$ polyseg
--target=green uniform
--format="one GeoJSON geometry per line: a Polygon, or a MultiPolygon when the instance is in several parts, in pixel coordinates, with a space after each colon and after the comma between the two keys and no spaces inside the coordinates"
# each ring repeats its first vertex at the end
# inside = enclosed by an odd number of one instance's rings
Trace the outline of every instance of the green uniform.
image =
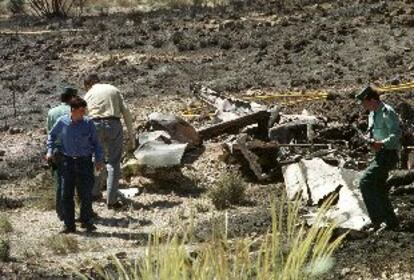
{"type": "Polygon", "coordinates": [[[374,112],[370,112],[369,117],[369,130],[371,137],[377,141],[381,141],[385,144],[382,149],[376,153],[374,159],[364,173],[360,181],[360,187],[362,194],[365,203],[371,220],[374,225],[378,225],[384,222],[391,228],[399,224],[388,196],[388,191],[385,184],[388,177],[389,171],[395,167],[398,161],[398,154],[400,147],[401,130],[398,117],[393,108],[388,105],[381,102],[379,108],[374,112]]]}
{"type": "Polygon", "coordinates": [[[59,105],[49,110],[47,118],[47,131],[50,132],[50,131],[53,127],[58,119],[62,116],[70,113],[70,106],[64,103],[62,103],[59,105]]]}
{"type": "MultiPolygon", "coordinates": [[[[47,123],[46,125],[48,134],[59,118],[70,113],[70,106],[62,102],[60,105],[49,110],[47,118],[47,123]]],[[[61,174],[59,165],[52,169],[52,175],[54,179],[56,191],[56,211],[58,216],[62,221],[63,217],[63,212],[61,204],[62,189],[61,186],[61,174]]],[[[58,151],[60,146],[58,139],[56,145],[58,151]]]]}
{"type": "Polygon", "coordinates": [[[370,112],[369,116],[369,120],[368,129],[372,135],[372,138],[384,142],[384,148],[388,150],[399,150],[401,147],[400,142],[401,134],[401,130],[398,117],[396,113],[392,107],[382,102],[381,101],[379,109],[375,112],[370,112]]]}

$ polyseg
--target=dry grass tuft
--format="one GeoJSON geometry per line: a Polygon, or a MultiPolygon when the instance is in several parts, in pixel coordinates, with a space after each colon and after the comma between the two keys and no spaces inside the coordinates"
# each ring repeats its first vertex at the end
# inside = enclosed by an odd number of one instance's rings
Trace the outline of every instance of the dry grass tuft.
{"type": "Polygon", "coordinates": [[[46,239],[46,244],[44,244],[56,254],[61,255],[66,255],[70,253],[75,253],[79,252],[80,249],[78,240],[72,236],[68,235],[55,235],[51,236],[46,239]]]}

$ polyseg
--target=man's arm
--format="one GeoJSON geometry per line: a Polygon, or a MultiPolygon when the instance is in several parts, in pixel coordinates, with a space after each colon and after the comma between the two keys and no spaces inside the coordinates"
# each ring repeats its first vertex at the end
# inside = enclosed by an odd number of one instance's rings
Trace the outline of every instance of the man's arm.
{"type": "Polygon", "coordinates": [[[89,121],[90,125],[91,135],[91,141],[94,148],[94,152],[95,158],[96,163],[103,163],[104,161],[104,156],[103,149],[98,138],[95,125],[94,125],[93,121],[89,121]]]}
{"type": "Polygon", "coordinates": [[[56,140],[58,136],[61,132],[62,128],[62,123],[59,119],[59,122],[58,120],[54,126],[53,126],[48,135],[47,144],[47,154],[46,156],[50,158],[53,154],[53,150],[55,147],[56,140]]]}
{"type": "Polygon", "coordinates": [[[53,123],[51,113],[50,115],[50,111],[47,116],[46,124],[46,128],[48,133],[51,131],[53,123]]]}
{"type": "Polygon", "coordinates": [[[383,113],[385,125],[387,126],[389,132],[389,136],[382,141],[384,145],[385,148],[392,149],[399,145],[399,143],[401,136],[401,130],[398,117],[396,113],[393,110],[389,110],[383,113]]]}
{"type": "Polygon", "coordinates": [[[128,133],[128,137],[129,137],[128,141],[129,149],[127,149],[131,151],[136,148],[135,147],[136,143],[135,142],[135,133],[133,129],[132,115],[131,115],[130,111],[127,107],[121,94],[119,94],[120,100],[121,113],[122,113],[128,133]]]}

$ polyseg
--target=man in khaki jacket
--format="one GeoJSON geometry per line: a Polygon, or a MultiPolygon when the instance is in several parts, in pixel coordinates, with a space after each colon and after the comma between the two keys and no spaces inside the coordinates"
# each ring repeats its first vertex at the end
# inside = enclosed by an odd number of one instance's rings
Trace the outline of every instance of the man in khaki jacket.
{"type": "MultiPolygon", "coordinates": [[[[122,196],[118,190],[120,175],[120,165],[123,149],[123,131],[120,119],[123,117],[128,131],[128,150],[131,151],[135,148],[135,132],[134,134],[131,114],[124,101],[119,89],[109,84],[101,84],[97,74],[90,74],[85,78],[84,83],[85,89],[88,91],[85,96],[85,99],[88,104],[88,114],[94,121],[97,131],[98,137],[104,149],[106,163],[107,175],[106,183],[107,187],[107,205],[109,209],[115,209],[123,206],[119,200],[122,196]]],[[[102,172],[97,179],[93,191],[93,196],[95,199],[101,197],[102,181],[102,172]]]]}

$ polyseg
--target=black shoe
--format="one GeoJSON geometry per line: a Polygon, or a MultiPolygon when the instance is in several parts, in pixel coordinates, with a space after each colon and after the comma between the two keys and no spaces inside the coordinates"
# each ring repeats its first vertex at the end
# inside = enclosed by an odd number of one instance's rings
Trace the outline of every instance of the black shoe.
{"type": "Polygon", "coordinates": [[[58,233],[63,234],[77,233],[76,232],[76,228],[75,226],[71,227],[64,226],[62,230],[58,233]]]}
{"type": "Polygon", "coordinates": [[[374,223],[370,223],[370,224],[364,226],[361,230],[362,231],[370,233],[371,232],[376,232],[380,229],[382,228],[381,224],[374,223]]]}
{"type": "Polygon", "coordinates": [[[399,222],[394,222],[396,223],[388,224],[386,225],[385,230],[394,231],[394,232],[398,232],[402,230],[400,226],[399,222]]]}
{"type": "MultiPolygon", "coordinates": [[[[96,220],[99,219],[99,215],[95,212],[93,210],[90,216],[92,220],[96,220]]],[[[84,223],[80,217],[79,217],[75,219],[75,222],[78,223],[84,223]]]]}
{"type": "Polygon", "coordinates": [[[396,231],[396,232],[400,230],[399,224],[398,223],[396,224],[388,225],[384,222],[378,225],[379,224],[377,224],[373,226],[369,229],[368,230],[369,233],[373,233],[377,235],[384,231],[396,231]]]}
{"type": "Polygon", "coordinates": [[[116,203],[108,205],[107,207],[108,209],[119,210],[123,209],[126,205],[121,203],[122,202],[117,201],[116,203]]]}
{"type": "Polygon", "coordinates": [[[92,219],[99,219],[99,215],[94,211],[92,211],[91,216],[92,219]]]}
{"type": "Polygon", "coordinates": [[[90,223],[82,223],[81,226],[81,228],[86,229],[87,232],[92,232],[97,230],[97,227],[94,225],[90,223]]]}
{"type": "Polygon", "coordinates": [[[101,194],[97,195],[93,195],[92,197],[92,200],[93,202],[100,201],[103,199],[103,195],[101,194]]]}

